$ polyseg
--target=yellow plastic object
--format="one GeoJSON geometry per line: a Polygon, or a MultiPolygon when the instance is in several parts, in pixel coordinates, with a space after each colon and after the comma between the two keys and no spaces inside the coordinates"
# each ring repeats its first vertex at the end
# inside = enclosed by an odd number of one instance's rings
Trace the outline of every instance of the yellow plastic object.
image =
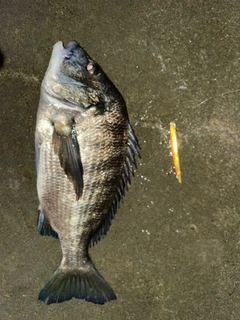
{"type": "Polygon", "coordinates": [[[176,124],[174,121],[170,123],[170,144],[172,156],[173,163],[176,175],[177,180],[178,178],[179,183],[182,183],[182,179],[181,175],[180,164],[178,148],[177,134],[176,131],[176,124]]]}

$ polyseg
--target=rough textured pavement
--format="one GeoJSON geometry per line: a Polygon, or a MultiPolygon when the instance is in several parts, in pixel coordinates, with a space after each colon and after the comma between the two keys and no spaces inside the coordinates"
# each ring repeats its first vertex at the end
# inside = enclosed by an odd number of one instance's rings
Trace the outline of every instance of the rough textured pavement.
{"type": "Polygon", "coordinates": [[[240,150],[239,108],[240,94],[240,26],[240,1],[195,1],[191,0],[87,1],[20,1],[1,1],[0,20],[0,48],[1,52],[0,87],[1,114],[0,137],[1,154],[0,163],[0,319],[79,319],[120,320],[132,319],[190,320],[240,319],[240,314],[240,200],[239,158],[240,150]],[[59,243],[54,239],[41,237],[36,230],[37,205],[36,182],[34,156],[34,129],[41,82],[49,60],[53,44],[60,39],[66,43],[73,39],[79,41],[100,64],[122,93],[127,103],[131,121],[140,140],[142,160],[138,162],[138,170],[130,188],[106,238],[91,250],[93,261],[117,294],[118,300],[101,306],[74,299],[64,303],[47,306],[36,299],[42,286],[59,265],[61,255],[59,243]],[[171,159],[168,147],[168,122],[176,120],[181,146],[180,152],[183,183],[179,184],[173,174],[168,174],[171,168],[171,159]]]}

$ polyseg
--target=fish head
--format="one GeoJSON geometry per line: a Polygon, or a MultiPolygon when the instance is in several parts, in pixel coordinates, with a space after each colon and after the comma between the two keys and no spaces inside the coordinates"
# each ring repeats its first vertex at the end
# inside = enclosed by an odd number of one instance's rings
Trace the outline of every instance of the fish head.
{"type": "Polygon", "coordinates": [[[72,41],[64,47],[63,43],[60,41],[54,45],[51,58],[48,69],[46,73],[43,85],[47,88],[48,93],[75,106],[84,108],[95,107],[99,112],[109,111],[111,107],[114,103],[124,101],[121,95],[114,85],[104,72],[98,63],[92,59],[82,47],[76,41],[72,41]]]}

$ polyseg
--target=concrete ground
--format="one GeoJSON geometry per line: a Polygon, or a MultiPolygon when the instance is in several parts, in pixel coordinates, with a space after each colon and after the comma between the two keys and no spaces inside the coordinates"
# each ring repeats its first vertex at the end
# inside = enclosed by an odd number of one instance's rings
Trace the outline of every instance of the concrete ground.
{"type": "Polygon", "coordinates": [[[0,167],[1,180],[0,189],[0,319],[76,319],[123,320],[132,319],[191,320],[240,319],[240,190],[239,167],[240,141],[239,116],[240,86],[240,4],[239,0],[207,1],[196,1],[192,0],[82,1],[13,0],[1,2],[0,19],[0,48],[1,52],[0,87],[1,112],[0,141],[1,150],[0,167]],[[130,188],[106,238],[90,251],[93,261],[117,294],[118,300],[101,306],[74,299],[65,303],[47,306],[37,300],[39,290],[59,265],[61,258],[59,242],[54,239],[41,237],[36,230],[37,204],[36,181],[34,157],[34,129],[41,82],[48,64],[53,44],[60,39],[66,43],[73,39],[79,41],[93,58],[97,60],[122,93],[127,103],[130,118],[141,144],[142,160],[138,162],[138,170],[130,188]],[[168,174],[172,166],[168,146],[168,134],[169,122],[176,120],[181,147],[180,152],[183,183],[179,184],[173,174],[168,174]]]}

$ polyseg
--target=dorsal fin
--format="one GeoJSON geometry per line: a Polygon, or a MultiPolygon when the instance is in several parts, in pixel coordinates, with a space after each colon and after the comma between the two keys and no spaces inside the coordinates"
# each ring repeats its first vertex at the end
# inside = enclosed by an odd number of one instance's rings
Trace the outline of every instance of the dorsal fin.
{"type": "Polygon", "coordinates": [[[141,157],[138,149],[140,148],[138,141],[130,124],[128,124],[128,140],[126,153],[126,157],[124,165],[122,169],[121,177],[119,183],[118,189],[113,201],[106,216],[102,222],[98,229],[93,236],[90,242],[90,245],[94,245],[100,240],[102,236],[106,235],[110,227],[112,220],[114,217],[120,204],[120,202],[123,198],[125,194],[125,189],[128,190],[128,186],[131,182],[130,178],[131,174],[134,175],[133,168],[134,165],[136,168],[135,156],[141,157]]]}

